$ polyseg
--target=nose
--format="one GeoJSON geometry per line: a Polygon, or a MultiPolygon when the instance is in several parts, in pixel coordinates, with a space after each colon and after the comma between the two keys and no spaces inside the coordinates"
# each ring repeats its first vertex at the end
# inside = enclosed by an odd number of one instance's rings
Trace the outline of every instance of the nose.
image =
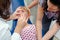
{"type": "Polygon", "coordinates": [[[47,10],[50,11],[51,11],[51,8],[48,7],[47,10]]]}

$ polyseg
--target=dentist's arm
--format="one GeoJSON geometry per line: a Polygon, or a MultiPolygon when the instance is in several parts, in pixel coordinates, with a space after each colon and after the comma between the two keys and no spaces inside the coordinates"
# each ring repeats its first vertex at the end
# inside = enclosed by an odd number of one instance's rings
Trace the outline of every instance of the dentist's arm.
{"type": "Polygon", "coordinates": [[[28,7],[30,9],[35,6],[38,5],[38,0],[33,0],[31,4],[30,2],[30,6],[29,4],[28,7]]]}
{"type": "Polygon", "coordinates": [[[38,11],[37,15],[36,24],[36,31],[38,40],[42,40],[42,20],[44,13],[43,7],[41,7],[38,3],[38,10],[36,11],[38,11]]]}

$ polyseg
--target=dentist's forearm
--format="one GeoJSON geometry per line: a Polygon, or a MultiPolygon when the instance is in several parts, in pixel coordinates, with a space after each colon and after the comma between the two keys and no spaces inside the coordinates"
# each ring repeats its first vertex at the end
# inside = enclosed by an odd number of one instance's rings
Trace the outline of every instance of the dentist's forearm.
{"type": "Polygon", "coordinates": [[[32,3],[27,7],[30,9],[38,4],[38,0],[36,0],[32,1],[32,3]]]}

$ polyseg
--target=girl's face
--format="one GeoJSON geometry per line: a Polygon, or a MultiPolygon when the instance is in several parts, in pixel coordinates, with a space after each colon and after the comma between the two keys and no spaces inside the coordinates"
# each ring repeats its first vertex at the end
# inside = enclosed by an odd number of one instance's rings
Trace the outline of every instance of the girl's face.
{"type": "Polygon", "coordinates": [[[51,3],[50,0],[47,1],[48,8],[47,9],[48,11],[57,12],[58,11],[58,7],[51,3]]]}
{"type": "Polygon", "coordinates": [[[27,18],[28,18],[28,14],[26,10],[25,10],[20,7],[17,9],[17,14],[15,15],[19,16],[23,16],[23,15],[27,18]]]}

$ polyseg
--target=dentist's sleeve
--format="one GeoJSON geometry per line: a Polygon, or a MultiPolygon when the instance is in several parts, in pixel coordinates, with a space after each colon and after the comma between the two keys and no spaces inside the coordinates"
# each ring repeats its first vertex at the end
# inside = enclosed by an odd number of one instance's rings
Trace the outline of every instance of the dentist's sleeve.
{"type": "Polygon", "coordinates": [[[12,36],[11,35],[11,40],[22,40],[20,34],[19,34],[15,32],[14,32],[12,36]]]}

